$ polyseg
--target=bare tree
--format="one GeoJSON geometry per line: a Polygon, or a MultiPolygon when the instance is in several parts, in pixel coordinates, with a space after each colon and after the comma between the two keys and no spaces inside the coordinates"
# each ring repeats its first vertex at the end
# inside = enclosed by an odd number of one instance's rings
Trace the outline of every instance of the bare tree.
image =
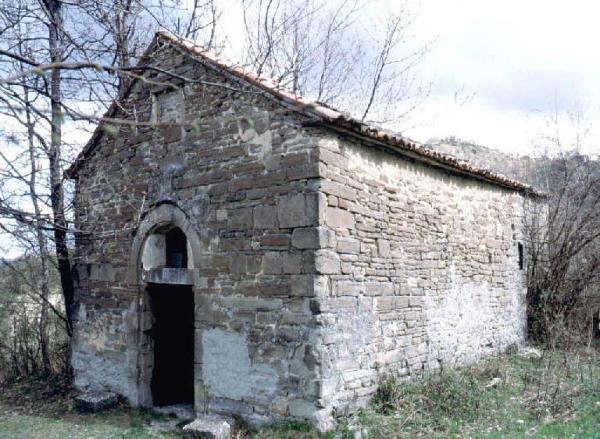
{"type": "MultiPolygon", "coordinates": [[[[24,128],[23,143],[27,145],[24,164],[10,159],[4,153],[0,152],[0,157],[4,163],[7,175],[22,183],[26,190],[32,211],[30,216],[18,208],[13,210],[13,215],[20,219],[20,223],[25,223],[34,235],[33,241],[29,246],[35,250],[40,262],[41,285],[39,293],[34,291],[33,295],[39,294],[40,313],[39,320],[39,334],[42,365],[44,373],[49,373],[51,369],[50,355],[48,348],[50,344],[48,330],[50,287],[50,257],[46,233],[47,227],[43,217],[44,203],[39,193],[41,187],[38,181],[38,175],[40,171],[38,164],[38,151],[36,135],[34,127],[39,118],[32,109],[33,105],[31,97],[34,93],[30,89],[25,77],[21,77],[21,93],[15,97],[15,89],[6,90],[8,97],[0,99],[8,105],[3,114],[12,116],[12,120],[24,128]],[[24,104],[22,111],[10,105],[16,98],[24,104]],[[28,161],[29,166],[28,173],[25,165],[28,161]]],[[[22,41],[17,40],[15,48],[21,56],[25,56],[22,41]]],[[[0,209],[7,206],[4,196],[0,201],[0,209]]],[[[19,63],[14,68],[24,68],[19,63]]],[[[24,240],[23,235],[16,237],[24,240]]],[[[47,145],[45,141],[43,143],[47,150],[47,145]]]]}
{"type": "Polygon", "coordinates": [[[546,202],[537,206],[538,214],[530,216],[532,221],[529,228],[530,242],[530,261],[528,269],[528,309],[530,333],[535,339],[551,343],[559,342],[567,337],[581,337],[583,328],[590,328],[593,321],[591,314],[600,312],[600,296],[596,293],[600,283],[600,186],[600,162],[579,152],[579,144],[565,150],[558,137],[552,137],[546,151],[537,161],[534,183],[548,194],[546,202]]]}
{"type": "Polygon", "coordinates": [[[374,18],[374,23],[364,17],[367,10],[373,10],[357,0],[344,0],[333,3],[311,0],[241,0],[246,37],[243,61],[259,74],[268,75],[295,93],[308,96],[320,102],[335,106],[350,113],[361,121],[392,125],[397,129],[403,120],[428,94],[428,86],[419,82],[416,68],[432,47],[430,43],[416,49],[410,49],[407,44],[411,38],[410,32],[414,17],[404,1],[394,10],[384,10],[383,17],[374,18]],[[380,27],[379,20],[384,20],[384,25],[380,27]]]}
{"type": "Polygon", "coordinates": [[[0,141],[12,147],[0,149],[0,177],[4,183],[0,196],[0,232],[7,234],[26,251],[41,259],[42,283],[38,298],[41,302],[39,321],[40,343],[44,370],[49,370],[47,325],[49,308],[63,318],[70,335],[75,305],[72,255],[69,245],[69,205],[63,170],[81,144],[70,144],[63,133],[83,129],[89,122],[96,123],[101,112],[126,89],[131,79],[142,77],[143,70],[137,70],[135,64],[157,29],[163,26],[182,26],[189,35],[207,34],[208,45],[216,41],[215,29],[218,12],[212,0],[196,5],[188,11],[177,2],[162,1],[157,4],[135,0],[79,0],[67,3],[60,0],[0,0],[0,116],[4,121],[5,130],[0,130],[0,141]],[[49,299],[49,279],[56,268],[59,275],[65,310],[64,315],[51,306],[49,299]],[[49,256],[50,241],[54,247],[54,257],[49,256]]]}
{"type": "MultiPolygon", "coordinates": [[[[62,83],[62,70],[58,65],[51,69],[50,80],[50,139],[48,153],[50,188],[50,201],[53,217],[53,227],[54,241],[67,319],[69,327],[68,332],[72,332],[72,325],[75,301],[74,296],[74,281],[71,268],[70,256],[67,241],[67,221],[65,210],[62,165],[62,126],[64,118],[62,104],[63,96],[61,91],[62,83]]],[[[59,64],[64,61],[63,29],[64,27],[62,1],[58,0],[43,0],[43,8],[46,18],[45,23],[48,28],[48,47],[50,63],[59,64]]]]}
{"type": "MultiPolygon", "coordinates": [[[[37,165],[35,135],[33,127],[34,122],[30,107],[26,107],[25,112],[27,132],[27,142],[29,154],[30,172],[30,177],[28,183],[29,193],[34,214],[33,225],[35,232],[39,256],[41,272],[41,302],[39,323],[40,343],[41,355],[44,373],[51,373],[51,366],[49,349],[48,316],[50,293],[50,267],[49,269],[50,258],[47,241],[42,220],[42,210],[37,192],[38,188],[37,177],[39,170],[37,165]]],[[[29,100],[29,91],[24,87],[24,98],[27,103],[29,100]]]]}

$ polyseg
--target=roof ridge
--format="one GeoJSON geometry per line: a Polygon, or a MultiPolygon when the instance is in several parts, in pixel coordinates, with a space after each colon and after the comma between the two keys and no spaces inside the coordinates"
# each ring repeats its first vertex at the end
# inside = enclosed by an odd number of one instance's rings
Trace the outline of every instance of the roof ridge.
{"type": "MultiPolygon", "coordinates": [[[[230,60],[219,57],[212,52],[192,41],[165,30],[159,30],[139,61],[147,58],[154,48],[159,38],[163,38],[204,61],[249,83],[258,87],[272,96],[312,115],[325,122],[325,126],[353,134],[377,142],[385,144],[398,152],[403,152],[413,155],[432,165],[447,169],[501,186],[536,196],[545,196],[535,190],[531,186],[489,169],[477,166],[465,160],[425,147],[419,143],[405,137],[398,133],[393,132],[367,124],[329,105],[318,102],[292,92],[273,79],[264,77],[230,60]]],[[[67,171],[67,176],[72,177],[76,175],[77,170],[85,158],[92,150],[101,133],[100,129],[102,122],[100,122],[94,133],[76,160],[67,171]]],[[[116,111],[116,100],[102,119],[109,118],[111,113],[116,111]]]]}
{"type": "Polygon", "coordinates": [[[159,30],[156,35],[163,37],[195,55],[199,56],[204,60],[225,70],[240,78],[260,87],[271,94],[272,94],[295,105],[299,105],[307,109],[311,109],[321,113],[320,116],[324,116],[331,120],[342,118],[349,118],[343,112],[328,105],[323,104],[299,94],[293,92],[274,79],[260,75],[234,62],[228,63],[226,59],[220,58],[213,53],[194,42],[165,30],[159,30]]]}

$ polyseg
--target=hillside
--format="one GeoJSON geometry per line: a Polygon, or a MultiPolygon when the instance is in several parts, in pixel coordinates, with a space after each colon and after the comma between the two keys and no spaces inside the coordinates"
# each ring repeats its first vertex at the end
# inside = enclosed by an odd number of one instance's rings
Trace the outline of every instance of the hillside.
{"type": "Polygon", "coordinates": [[[453,137],[429,140],[424,146],[469,162],[476,165],[507,176],[508,177],[531,184],[533,183],[532,173],[537,161],[537,160],[528,156],[519,156],[502,152],[485,146],[472,143],[453,137]]]}

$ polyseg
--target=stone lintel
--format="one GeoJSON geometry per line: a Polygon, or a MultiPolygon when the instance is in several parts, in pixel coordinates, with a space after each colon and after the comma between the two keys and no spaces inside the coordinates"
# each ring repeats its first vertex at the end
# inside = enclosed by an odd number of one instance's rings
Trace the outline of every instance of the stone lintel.
{"type": "Polygon", "coordinates": [[[153,283],[183,285],[194,285],[194,269],[178,268],[153,268],[144,271],[142,278],[144,282],[153,283]]]}

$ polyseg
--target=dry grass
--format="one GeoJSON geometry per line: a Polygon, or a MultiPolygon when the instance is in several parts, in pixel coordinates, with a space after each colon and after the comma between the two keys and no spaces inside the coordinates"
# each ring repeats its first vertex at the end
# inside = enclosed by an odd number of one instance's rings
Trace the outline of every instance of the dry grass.
{"type": "MultiPolygon", "coordinates": [[[[316,433],[307,424],[293,423],[252,431],[246,428],[236,432],[236,437],[269,439],[282,438],[374,438],[417,437],[430,438],[463,437],[492,438],[553,437],[600,438],[600,353],[599,349],[579,348],[568,351],[544,351],[540,357],[512,354],[488,360],[476,366],[427,374],[412,382],[397,382],[390,380],[383,382],[370,408],[341,421],[336,431],[325,434],[316,433]]],[[[50,381],[25,380],[0,388],[0,438],[113,438],[180,437],[179,422],[145,411],[135,410],[122,406],[103,414],[85,415],[74,412],[72,402],[74,395],[66,380],[57,379],[50,381]]]]}

